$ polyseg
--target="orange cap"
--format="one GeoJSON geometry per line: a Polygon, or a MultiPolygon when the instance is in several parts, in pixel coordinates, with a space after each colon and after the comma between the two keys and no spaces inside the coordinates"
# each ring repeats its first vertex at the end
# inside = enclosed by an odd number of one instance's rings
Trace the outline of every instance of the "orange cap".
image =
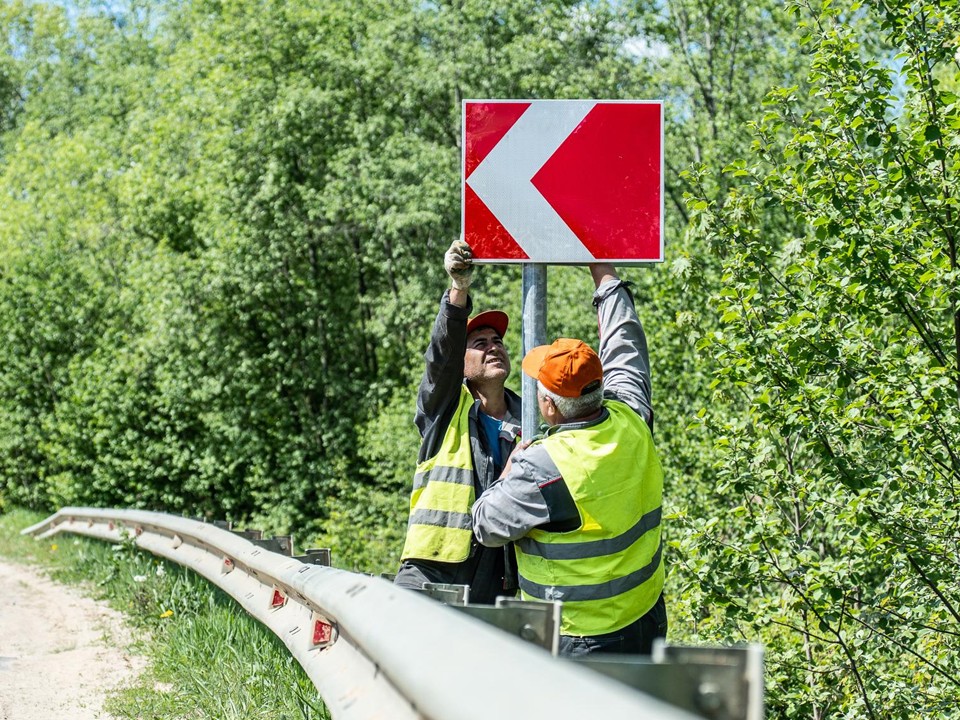
{"type": "Polygon", "coordinates": [[[505,335],[509,321],[507,314],[498,310],[491,310],[480,313],[469,320],[467,326],[467,335],[480,327],[491,327],[499,334],[502,339],[505,335]]]}
{"type": "Polygon", "coordinates": [[[544,387],[562,397],[581,397],[584,393],[597,389],[589,385],[602,381],[603,371],[599,356],[585,343],[577,339],[561,338],[551,344],[536,347],[527,353],[522,362],[523,372],[541,382],[544,387]]]}

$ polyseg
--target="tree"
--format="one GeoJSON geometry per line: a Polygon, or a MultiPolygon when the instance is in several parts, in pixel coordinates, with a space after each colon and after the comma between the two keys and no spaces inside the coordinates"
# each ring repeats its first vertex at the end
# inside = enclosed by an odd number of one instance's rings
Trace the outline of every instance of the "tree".
{"type": "MultiPolygon", "coordinates": [[[[63,387],[55,398],[43,398],[46,419],[31,423],[36,461],[28,467],[9,454],[10,473],[25,473],[43,500],[125,504],[226,514],[234,521],[264,522],[271,529],[319,525],[336,509],[365,505],[370,490],[396,498],[407,492],[399,472],[382,472],[383,459],[399,457],[383,429],[383,418],[409,417],[426,334],[443,279],[438,259],[458,228],[458,149],[460,98],[473,95],[608,94],[636,73],[635,63],[620,54],[614,5],[576,2],[479,3],[333,2],[309,8],[278,1],[253,5],[199,0],[193,3],[82,5],[68,12],[46,7],[47,34],[31,43],[23,110],[5,140],[26,145],[37,158],[65,143],[91,148],[90,164],[51,166],[43,189],[56,209],[0,236],[6,249],[53,232],[77,246],[75,273],[98,277],[108,265],[118,281],[110,296],[76,291],[92,309],[115,308],[100,324],[51,330],[63,387]],[[112,243],[101,248],[73,227],[77,218],[105,230],[112,243]],[[68,343],[69,332],[81,333],[84,344],[68,343]],[[85,205],[94,203],[100,212],[85,218],[85,205]]],[[[18,197],[20,178],[40,170],[10,162],[5,187],[21,217],[29,216],[33,196],[18,197]]],[[[489,286],[516,304],[518,272],[490,271],[489,286]]],[[[39,350],[31,336],[9,345],[10,357],[28,357],[39,350]]],[[[58,301],[50,283],[34,283],[39,304],[58,301]]],[[[406,434],[404,457],[414,462],[416,440],[406,434]]],[[[8,374],[10,388],[25,386],[24,377],[8,374]]],[[[40,10],[22,7],[18,18],[33,18],[40,10]]],[[[13,396],[9,418],[24,408],[13,396]]]]}
{"type": "Polygon", "coordinates": [[[955,207],[958,115],[955,96],[943,87],[940,76],[957,73],[951,32],[958,20],[955,7],[885,2],[870,8],[801,2],[790,5],[809,49],[813,110],[795,86],[771,94],[764,118],[755,124],[754,157],[733,162],[726,174],[737,184],[716,203],[700,193],[690,202],[713,242],[724,245],[724,287],[715,297],[723,326],[705,338],[701,349],[720,358],[717,393],[745,397],[750,414],[716,423],[723,494],[740,500],[736,512],[701,524],[686,546],[698,561],[707,600],[726,607],[712,621],[732,636],[760,638],[767,644],[774,711],[816,718],[852,714],[868,717],[956,717],[960,684],[957,645],[960,599],[956,547],[960,374],[955,207]],[[903,70],[858,39],[857,23],[862,21],[894,48],[903,70]],[[772,207],[792,218],[794,232],[784,237],[768,235],[759,220],[772,207]]]}

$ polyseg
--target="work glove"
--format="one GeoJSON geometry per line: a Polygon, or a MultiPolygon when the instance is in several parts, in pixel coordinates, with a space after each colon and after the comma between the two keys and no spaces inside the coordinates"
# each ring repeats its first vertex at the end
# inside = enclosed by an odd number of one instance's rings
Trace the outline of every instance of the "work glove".
{"type": "Polygon", "coordinates": [[[452,287],[459,290],[467,290],[471,285],[474,268],[471,248],[464,240],[458,239],[451,244],[444,257],[444,267],[451,280],[452,287]]]}

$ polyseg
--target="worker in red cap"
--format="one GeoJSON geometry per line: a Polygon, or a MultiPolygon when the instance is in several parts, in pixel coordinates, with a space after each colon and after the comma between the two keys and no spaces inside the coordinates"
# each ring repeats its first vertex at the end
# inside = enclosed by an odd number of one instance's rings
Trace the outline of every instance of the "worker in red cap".
{"type": "Polygon", "coordinates": [[[422,438],[411,498],[407,535],[395,584],[410,588],[422,588],[426,582],[470,585],[469,600],[474,603],[493,603],[498,595],[515,596],[517,588],[515,556],[509,543],[493,548],[481,546],[473,536],[470,511],[475,499],[497,479],[519,438],[521,407],[519,395],[504,387],[511,368],[509,354],[503,342],[510,318],[498,310],[483,312],[471,318],[472,302],[469,292],[474,269],[471,248],[460,239],[446,251],[444,265],[452,286],[444,293],[425,356],[426,367],[419,389],[415,422],[422,438]]]}
{"type": "Polygon", "coordinates": [[[539,410],[549,427],[545,436],[514,451],[501,478],[478,499],[473,508],[474,533],[480,542],[489,548],[515,544],[522,599],[563,601],[559,653],[571,657],[595,652],[650,653],[653,639],[666,636],[667,621],[662,592],[664,580],[661,533],[662,471],[652,438],[653,418],[647,342],[628,288],[610,264],[591,265],[600,335],[600,355],[581,340],[563,339],[530,350],[522,361],[523,372],[537,380],[539,410]]]}

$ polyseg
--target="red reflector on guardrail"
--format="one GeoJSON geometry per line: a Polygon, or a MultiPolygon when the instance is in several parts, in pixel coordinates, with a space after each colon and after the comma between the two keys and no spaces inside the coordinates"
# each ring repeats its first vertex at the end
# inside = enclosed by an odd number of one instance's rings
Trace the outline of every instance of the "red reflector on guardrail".
{"type": "Polygon", "coordinates": [[[312,640],[313,644],[317,645],[329,643],[332,639],[333,629],[330,624],[320,621],[316,621],[314,624],[314,628],[312,640]]]}
{"type": "Polygon", "coordinates": [[[278,588],[274,586],[271,601],[271,608],[276,609],[284,606],[287,601],[286,595],[278,588]]]}
{"type": "Polygon", "coordinates": [[[338,636],[338,632],[336,626],[325,617],[313,611],[311,620],[312,624],[311,643],[313,648],[322,648],[333,644],[336,640],[338,636]]]}

